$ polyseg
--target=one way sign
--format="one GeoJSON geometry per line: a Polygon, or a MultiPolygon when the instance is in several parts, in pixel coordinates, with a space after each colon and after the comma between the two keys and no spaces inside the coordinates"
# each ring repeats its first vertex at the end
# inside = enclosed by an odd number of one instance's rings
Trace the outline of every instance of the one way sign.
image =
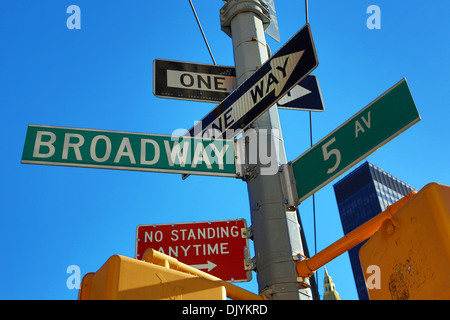
{"type": "Polygon", "coordinates": [[[225,136],[225,132],[229,129],[226,136],[230,139],[236,136],[272,106],[313,70],[318,66],[318,60],[311,33],[309,24],[307,24],[299,31],[276,53],[267,61],[248,79],[192,128],[188,131],[187,135],[208,137],[213,136],[217,138],[225,136]]]}

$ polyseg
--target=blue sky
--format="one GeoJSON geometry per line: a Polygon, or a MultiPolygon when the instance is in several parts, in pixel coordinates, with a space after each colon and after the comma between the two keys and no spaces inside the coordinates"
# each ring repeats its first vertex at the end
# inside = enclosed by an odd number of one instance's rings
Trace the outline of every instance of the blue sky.
{"type": "MultiPolygon", "coordinates": [[[[0,237],[0,299],[77,299],[77,291],[66,288],[67,268],[71,265],[79,266],[82,274],[95,271],[113,254],[134,257],[136,226],[144,224],[174,223],[244,218],[250,223],[247,187],[240,179],[194,176],[184,181],[175,174],[29,165],[20,164],[27,126],[33,124],[160,134],[171,134],[175,129],[191,127],[216,105],[209,103],[163,99],[153,96],[153,59],[164,59],[212,64],[211,59],[198,28],[188,1],[20,0],[0,2],[0,67],[0,106],[3,114],[0,120],[3,134],[0,162],[2,178],[0,237]],[[81,8],[81,30],[68,30],[66,8],[73,4],[81,8]]],[[[369,161],[418,189],[430,182],[450,184],[450,154],[448,128],[450,92],[448,85],[450,46],[449,2],[445,0],[424,1],[349,0],[345,1],[309,1],[310,23],[320,64],[313,74],[319,78],[326,111],[313,114],[313,140],[317,142],[404,77],[408,83],[422,120],[368,157],[369,161]],[[367,7],[374,4],[381,8],[381,30],[371,30],[366,27],[367,7]]],[[[193,0],[217,64],[234,66],[231,40],[220,28],[219,11],[224,2],[217,0],[193,0]]],[[[332,185],[346,174],[316,192],[317,247],[320,251],[343,235],[332,185]]],[[[293,160],[309,148],[309,114],[303,111],[279,110],[288,161],[293,160]]],[[[273,53],[305,24],[304,1],[283,0],[276,2],[281,39],[280,43],[267,39],[273,53]]],[[[358,299],[347,253],[328,263],[327,268],[342,299],[358,299]]],[[[310,251],[314,252],[312,202],[310,197],[299,208],[310,251]]],[[[320,294],[323,295],[323,269],[318,271],[320,294]]],[[[255,292],[257,287],[254,280],[241,286],[255,292]]]]}

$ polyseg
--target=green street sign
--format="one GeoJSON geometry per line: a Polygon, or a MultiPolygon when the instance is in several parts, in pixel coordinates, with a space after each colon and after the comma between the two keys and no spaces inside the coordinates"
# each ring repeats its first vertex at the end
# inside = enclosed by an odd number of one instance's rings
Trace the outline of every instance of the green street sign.
{"type": "Polygon", "coordinates": [[[297,187],[298,199],[301,202],[341,174],[402,132],[420,120],[420,117],[405,78],[382,95],[320,141],[292,162],[292,166],[297,187]]]}
{"type": "Polygon", "coordinates": [[[21,163],[111,169],[190,174],[236,177],[234,146],[234,140],[205,140],[198,138],[110,131],[36,125],[29,125],[26,136],[21,163]]]}

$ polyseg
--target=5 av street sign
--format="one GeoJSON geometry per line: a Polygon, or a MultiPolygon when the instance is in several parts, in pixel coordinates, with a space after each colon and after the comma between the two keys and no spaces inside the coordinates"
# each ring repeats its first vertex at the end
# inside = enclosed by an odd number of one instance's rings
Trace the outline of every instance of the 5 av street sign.
{"type": "Polygon", "coordinates": [[[420,120],[420,117],[405,79],[403,79],[374,101],[324,138],[303,154],[293,161],[292,165],[297,186],[298,197],[300,202],[305,199],[383,145],[420,120]]]}
{"type": "Polygon", "coordinates": [[[246,235],[247,227],[245,219],[234,220],[202,222],[171,224],[147,225],[141,225],[137,227],[136,250],[136,259],[142,259],[145,252],[148,248],[152,248],[165,254],[175,258],[184,263],[211,274],[220,278],[226,281],[251,281],[251,272],[249,267],[246,267],[249,257],[248,239],[246,235]]]}
{"type": "Polygon", "coordinates": [[[214,136],[218,137],[220,133],[223,137],[227,129],[234,130],[233,138],[240,133],[238,132],[244,129],[253,122],[280,99],[313,70],[317,67],[318,61],[309,25],[307,23],[303,28],[266,62],[249,78],[233,92],[221,103],[193,127],[189,130],[188,134],[192,136],[198,136],[209,130],[214,130],[214,136]]]}
{"type": "Polygon", "coordinates": [[[179,173],[236,177],[233,140],[204,140],[197,138],[112,131],[83,129],[35,125],[29,125],[27,132],[21,163],[112,169],[174,173],[179,173]]]}

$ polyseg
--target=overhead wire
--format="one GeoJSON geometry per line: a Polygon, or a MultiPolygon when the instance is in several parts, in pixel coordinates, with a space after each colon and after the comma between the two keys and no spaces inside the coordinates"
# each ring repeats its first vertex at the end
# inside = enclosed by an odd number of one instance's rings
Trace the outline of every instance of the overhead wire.
{"type": "MultiPolygon", "coordinates": [[[[316,220],[315,199],[315,194],[313,194],[312,197],[313,220],[313,228],[314,248],[314,253],[316,256],[317,252],[317,233],[316,220]]],[[[313,112],[309,111],[310,134],[310,142],[311,148],[313,145],[313,138],[312,117],[312,113],[313,112]]],[[[308,0],[305,0],[305,10],[306,22],[308,25],[309,21],[309,13],[308,0]]],[[[317,283],[318,283],[317,274],[314,275],[316,282],[317,283]]]]}
{"type": "Polygon", "coordinates": [[[195,17],[200,30],[202,34],[204,40],[209,52],[214,64],[215,66],[216,64],[216,62],[214,58],[213,54],[209,45],[206,37],[202,27],[195,9],[193,4],[191,0],[189,0],[189,2],[195,17]]]}

